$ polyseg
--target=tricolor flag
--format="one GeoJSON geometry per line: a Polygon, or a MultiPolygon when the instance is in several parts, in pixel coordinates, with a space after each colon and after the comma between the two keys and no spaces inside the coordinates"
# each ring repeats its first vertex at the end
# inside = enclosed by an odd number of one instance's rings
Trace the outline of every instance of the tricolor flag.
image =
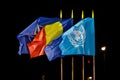
{"type": "Polygon", "coordinates": [[[51,24],[52,23],[61,20],[58,18],[50,18],[44,17],[40,17],[37,19],[25,29],[17,35],[17,39],[19,40],[19,44],[20,44],[18,53],[19,55],[24,54],[29,54],[28,48],[27,45],[28,42],[31,42],[36,34],[37,33],[38,33],[43,26],[47,24],[51,24]]]}
{"type": "Polygon", "coordinates": [[[68,30],[64,33],[63,32],[62,39],[63,39],[60,44],[59,47],[61,51],[63,56],[66,55],[93,55],[91,56],[95,55],[95,37],[94,22],[94,18],[92,18],[88,17],[88,18],[83,19],[78,22],[78,23],[73,26],[68,30]]]}
{"type": "MultiPolygon", "coordinates": [[[[49,61],[51,61],[59,57],[63,57],[61,55],[61,51],[59,47],[60,42],[61,44],[62,39],[61,35],[58,37],[49,44],[46,46],[44,50],[46,54],[49,61]]],[[[63,33],[73,26],[73,19],[72,18],[67,20],[65,20],[67,21],[63,23],[63,27],[64,25],[63,29],[63,33]],[[67,23],[67,24],[66,25],[66,23],[67,23]]]]}
{"type": "Polygon", "coordinates": [[[63,32],[71,27],[73,22],[71,21],[74,19],[68,18],[70,19],[60,20],[59,21],[49,24],[45,25],[38,33],[35,37],[32,42],[30,42],[26,45],[28,45],[28,48],[30,53],[30,57],[32,58],[40,56],[45,54],[44,49],[49,43],[61,35],[63,32]]]}

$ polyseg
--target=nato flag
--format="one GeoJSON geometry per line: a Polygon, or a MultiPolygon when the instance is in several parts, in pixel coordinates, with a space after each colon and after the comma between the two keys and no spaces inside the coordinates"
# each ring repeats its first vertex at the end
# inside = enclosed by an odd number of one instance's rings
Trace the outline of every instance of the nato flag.
{"type": "Polygon", "coordinates": [[[29,54],[29,51],[27,47],[27,43],[32,41],[34,37],[36,34],[36,32],[37,34],[44,25],[52,23],[61,20],[58,18],[50,18],[44,17],[40,17],[37,19],[31,24],[21,32],[17,35],[17,39],[19,40],[19,44],[20,44],[18,53],[19,55],[24,54],[29,54]]]}

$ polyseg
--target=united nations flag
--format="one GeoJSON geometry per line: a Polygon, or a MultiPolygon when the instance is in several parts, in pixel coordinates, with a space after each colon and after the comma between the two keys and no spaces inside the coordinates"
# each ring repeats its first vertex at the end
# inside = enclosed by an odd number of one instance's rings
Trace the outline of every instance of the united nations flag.
{"type": "Polygon", "coordinates": [[[88,17],[88,18],[83,19],[78,22],[78,23],[73,26],[67,31],[64,33],[63,32],[62,39],[63,39],[59,46],[62,52],[62,55],[81,55],[79,54],[84,55],[95,55],[95,38],[94,23],[94,18],[92,18],[88,17]]]}

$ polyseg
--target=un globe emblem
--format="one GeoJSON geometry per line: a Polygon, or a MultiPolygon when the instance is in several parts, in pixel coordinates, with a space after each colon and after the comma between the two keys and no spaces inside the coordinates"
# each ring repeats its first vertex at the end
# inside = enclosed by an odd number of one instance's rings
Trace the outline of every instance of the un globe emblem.
{"type": "Polygon", "coordinates": [[[85,37],[86,39],[86,33],[83,25],[82,25],[78,27],[76,25],[73,30],[70,34],[67,35],[69,36],[67,36],[71,44],[75,47],[80,47],[78,46],[84,47],[85,37]]]}

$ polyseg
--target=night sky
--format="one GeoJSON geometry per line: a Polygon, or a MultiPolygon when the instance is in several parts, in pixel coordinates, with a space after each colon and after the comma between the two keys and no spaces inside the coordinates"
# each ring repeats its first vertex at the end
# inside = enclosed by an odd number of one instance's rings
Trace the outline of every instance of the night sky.
{"type": "MultiPolygon", "coordinates": [[[[112,31],[112,24],[113,26],[111,19],[114,17],[110,16],[112,17],[108,16],[113,13],[111,7],[111,11],[109,8],[110,4],[108,2],[107,6],[106,3],[100,0],[99,1],[95,0],[75,0],[71,1],[63,0],[57,0],[53,1],[49,0],[44,0],[41,2],[42,1],[37,2],[33,1],[27,2],[23,2],[17,1],[9,6],[7,6],[7,11],[10,22],[8,30],[12,36],[10,39],[12,42],[6,47],[10,47],[10,51],[13,51],[10,53],[7,52],[9,51],[5,51],[8,55],[7,54],[6,58],[2,60],[5,61],[4,65],[7,65],[7,69],[6,67],[7,73],[4,74],[6,75],[10,75],[11,80],[12,79],[29,80],[42,80],[42,75],[45,75],[46,80],[60,80],[60,58],[58,58],[50,62],[48,60],[46,56],[41,56],[34,59],[30,60],[29,55],[23,55],[19,56],[17,53],[19,49],[19,43],[16,37],[20,32],[28,26],[36,19],[39,17],[59,17],[59,14],[61,8],[63,12],[63,18],[70,18],[71,16],[71,11],[73,8],[74,14],[74,24],[78,22],[81,18],[81,11],[84,10],[85,12],[84,16],[87,17],[91,17],[91,12],[93,8],[95,15],[95,36],[96,56],[96,80],[104,80],[113,79],[109,77],[111,76],[112,78],[113,72],[113,66],[112,55],[113,57],[112,48],[112,43],[111,36],[113,35],[111,31],[112,31]],[[105,52],[106,56],[105,57],[105,62],[103,57],[103,53],[100,49],[103,45],[107,46],[107,48],[105,52]],[[104,76],[105,73],[105,78],[104,76]]],[[[74,80],[81,80],[82,78],[82,56],[74,56],[74,65],[75,69],[74,73],[74,80]]],[[[64,80],[71,80],[71,57],[73,56],[65,56],[63,60],[64,70],[63,72],[64,80]]],[[[92,57],[90,56],[85,56],[85,80],[87,80],[87,76],[92,76],[92,57]],[[90,64],[87,63],[88,60],[90,60],[90,64]]]]}

